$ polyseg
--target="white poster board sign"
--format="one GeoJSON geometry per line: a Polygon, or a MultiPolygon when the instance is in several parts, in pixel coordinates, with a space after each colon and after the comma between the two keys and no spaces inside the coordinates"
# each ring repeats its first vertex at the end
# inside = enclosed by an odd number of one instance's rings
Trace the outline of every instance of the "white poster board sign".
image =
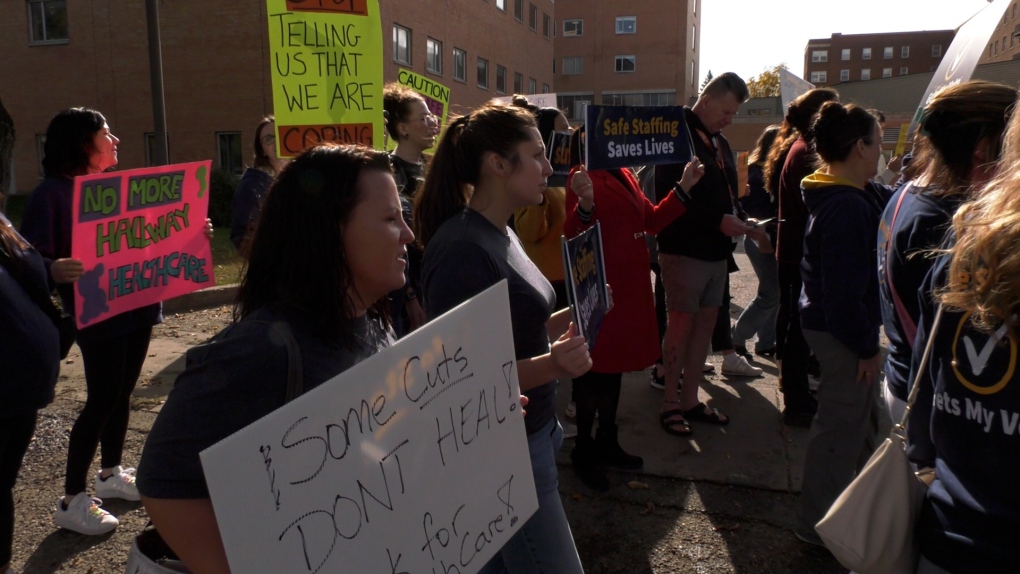
{"type": "Polygon", "coordinates": [[[782,114],[785,118],[789,105],[799,96],[815,88],[815,85],[793,74],[785,68],[779,68],[782,114]]]}
{"type": "Polygon", "coordinates": [[[1006,10],[1011,0],[996,0],[984,8],[959,28],[951,44],[945,53],[926,90],[911,121],[908,136],[912,136],[919,121],[924,108],[935,93],[944,87],[968,81],[971,77],[979,60],[985,51],[988,41],[1006,10]]]}
{"type": "MultiPolygon", "coordinates": [[[[541,94],[528,94],[526,97],[529,103],[540,108],[549,107],[559,109],[557,102],[557,93],[543,93],[541,94]]],[[[494,101],[510,104],[512,100],[512,96],[502,96],[491,99],[494,101]]]]}
{"type": "Polygon", "coordinates": [[[201,453],[201,460],[232,572],[287,573],[347,572],[477,572],[538,509],[521,406],[506,284],[504,280],[400,341],[201,453]]]}

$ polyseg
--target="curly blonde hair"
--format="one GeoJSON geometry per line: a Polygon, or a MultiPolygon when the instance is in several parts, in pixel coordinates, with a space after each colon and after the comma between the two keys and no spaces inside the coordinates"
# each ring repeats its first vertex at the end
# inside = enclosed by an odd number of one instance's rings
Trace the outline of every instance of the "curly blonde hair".
{"type": "Polygon", "coordinates": [[[949,250],[951,259],[947,284],[936,293],[936,298],[948,307],[971,313],[971,320],[976,329],[991,331],[1005,323],[1012,333],[1016,334],[1017,320],[1013,315],[1020,302],[1020,114],[1012,114],[1004,138],[1003,150],[997,173],[976,195],[974,200],[961,207],[953,217],[953,228],[957,241],[949,250]]]}

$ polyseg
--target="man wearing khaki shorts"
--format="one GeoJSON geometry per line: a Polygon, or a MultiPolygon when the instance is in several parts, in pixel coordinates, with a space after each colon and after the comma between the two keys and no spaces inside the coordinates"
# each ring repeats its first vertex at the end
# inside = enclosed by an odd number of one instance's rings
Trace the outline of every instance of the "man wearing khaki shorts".
{"type": "MultiPolygon", "coordinates": [[[[694,154],[704,166],[705,174],[691,190],[687,212],[658,234],[659,260],[667,305],[667,325],[663,346],[666,385],[659,417],[662,428],[670,434],[683,436],[693,434],[689,421],[723,425],[729,423],[729,418],[698,400],[698,389],[710,339],[723,298],[727,275],[727,259],[732,250],[732,238],[747,233],[761,233],[735,217],[731,191],[737,186],[736,168],[728,144],[719,131],[730,124],[741,103],[749,96],[744,80],[732,73],[725,73],[712,80],[705,88],[692,108],[684,108],[694,154]],[[679,393],[676,383],[685,380],[679,393]]],[[[655,171],[655,191],[661,197],[675,186],[682,174],[684,164],[658,165],[655,171]]]]}

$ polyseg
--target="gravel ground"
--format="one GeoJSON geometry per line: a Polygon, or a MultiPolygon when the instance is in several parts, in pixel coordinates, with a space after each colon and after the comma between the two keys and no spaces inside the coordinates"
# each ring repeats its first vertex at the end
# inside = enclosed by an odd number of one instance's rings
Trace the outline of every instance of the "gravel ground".
{"type": "MultiPolygon", "coordinates": [[[[845,573],[826,550],[799,543],[790,533],[797,494],[724,485],[618,473],[610,476],[618,486],[606,494],[596,494],[579,483],[569,467],[561,467],[560,478],[564,503],[586,571],[592,573],[845,573]]],[[[62,390],[53,404],[41,412],[38,427],[15,490],[16,518],[14,567],[27,574],[62,572],[102,574],[123,573],[130,540],[146,523],[147,515],[139,503],[111,500],[104,506],[121,520],[120,528],[104,536],[86,537],[58,529],[52,523],[52,510],[62,487],[68,435],[81,404],[84,381],[62,381],[62,390]]],[[[156,416],[148,410],[160,402],[169,388],[170,381],[142,379],[139,384],[126,443],[125,461],[137,461],[147,432],[156,416]]],[[[229,307],[220,307],[171,316],[154,331],[154,337],[173,337],[197,344],[229,322],[229,307]]],[[[745,286],[733,284],[736,299],[748,301],[745,286]]]]}

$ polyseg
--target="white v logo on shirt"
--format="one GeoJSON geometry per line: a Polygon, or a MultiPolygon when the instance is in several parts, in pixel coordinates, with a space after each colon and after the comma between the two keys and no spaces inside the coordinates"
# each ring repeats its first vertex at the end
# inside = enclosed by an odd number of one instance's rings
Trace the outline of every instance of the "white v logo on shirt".
{"type": "Polygon", "coordinates": [[[1007,325],[1003,324],[988,340],[985,344],[980,353],[977,353],[974,345],[969,336],[964,336],[963,340],[968,359],[972,371],[975,376],[980,376],[985,368],[988,360],[993,352],[994,348],[1007,332],[1007,325]]]}

